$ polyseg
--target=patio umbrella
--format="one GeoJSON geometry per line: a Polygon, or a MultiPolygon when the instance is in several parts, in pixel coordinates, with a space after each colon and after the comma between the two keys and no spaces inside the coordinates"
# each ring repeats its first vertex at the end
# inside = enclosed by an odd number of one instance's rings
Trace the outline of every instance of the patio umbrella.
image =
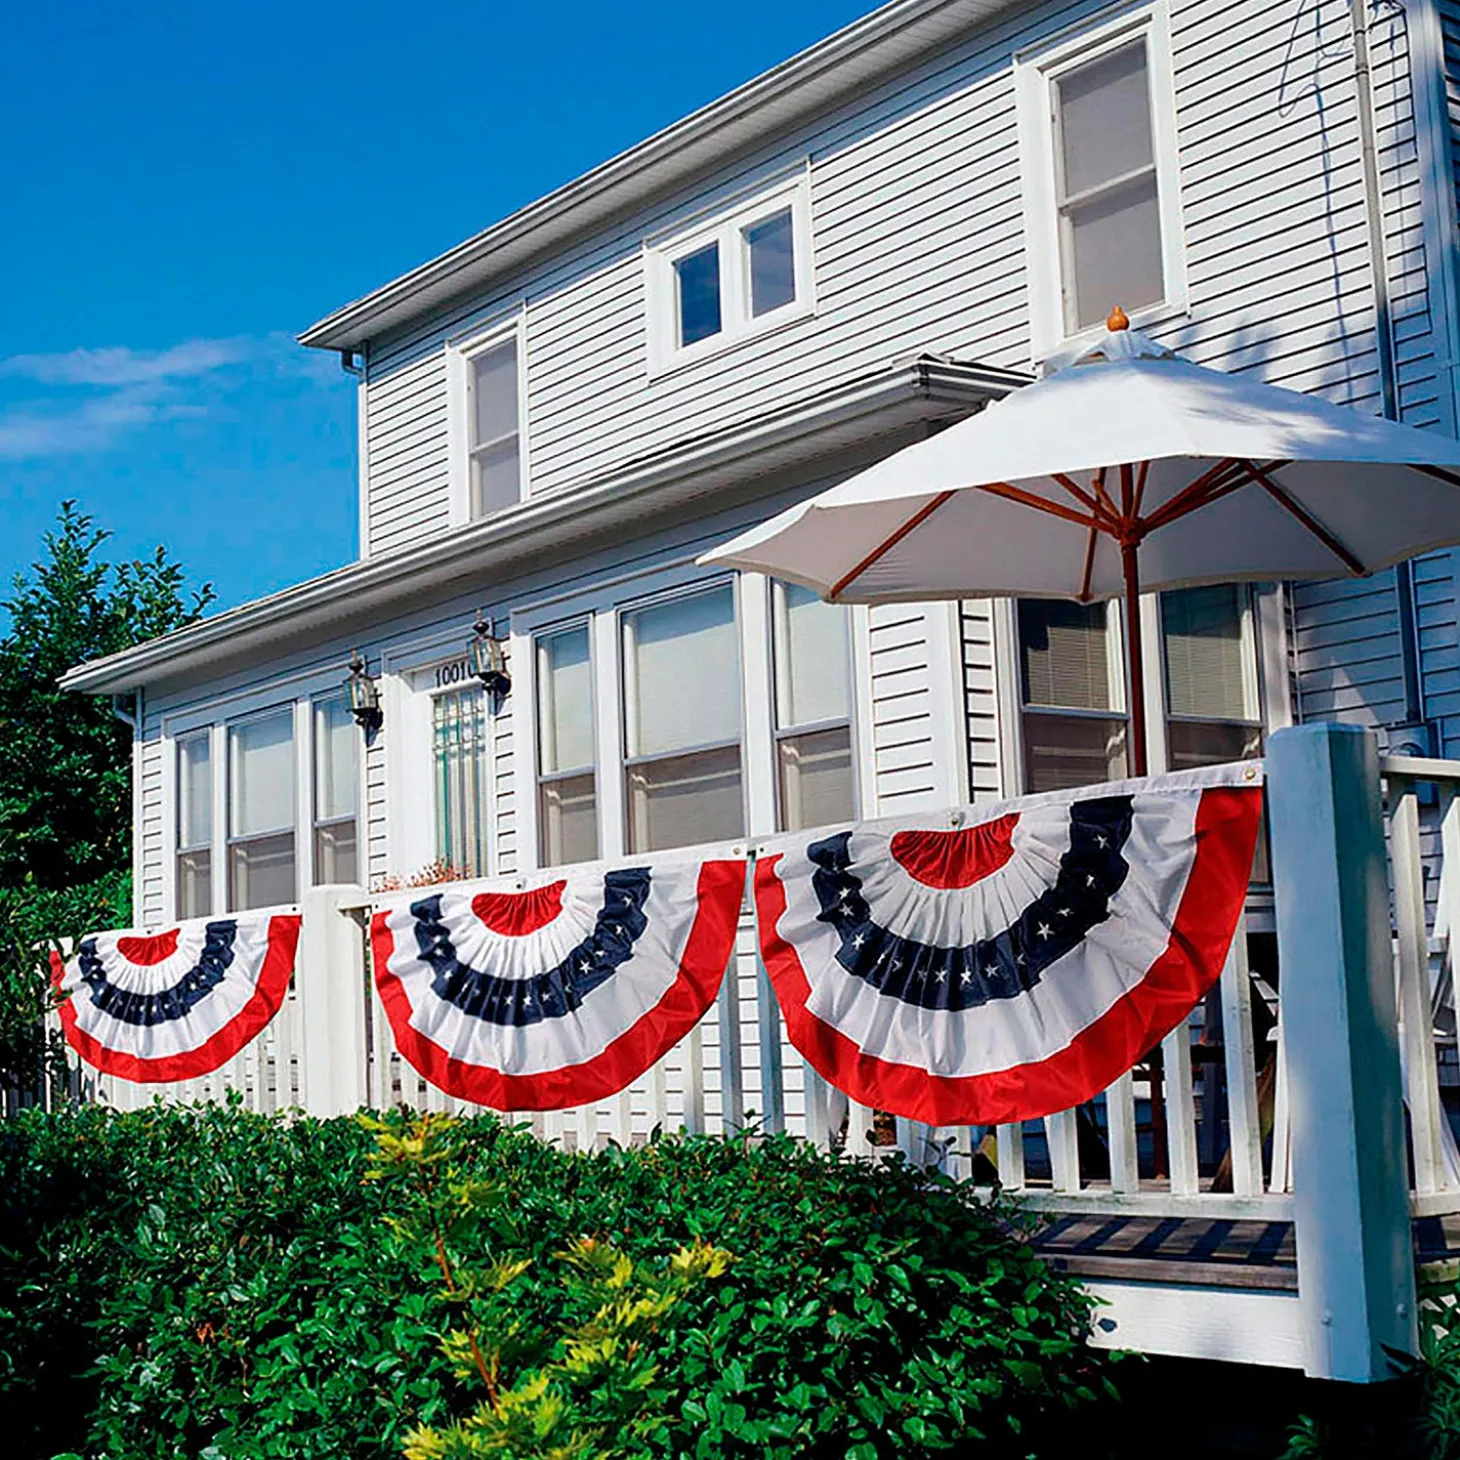
{"type": "MultiPolygon", "coordinates": [[[[735,538],[700,559],[800,582],[835,603],[997,596],[1066,597],[1082,602],[1123,595],[1133,626],[1140,592],[1217,582],[1317,579],[1365,575],[1418,553],[1460,542],[1460,442],[1250,378],[1192,365],[1135,331],[1117,308],[1102,339],[1072,364],[735,538]]],[[[1130,632],[1128,653],[1133,770],[1147,771],[1141,635],[1130,632]]]]}

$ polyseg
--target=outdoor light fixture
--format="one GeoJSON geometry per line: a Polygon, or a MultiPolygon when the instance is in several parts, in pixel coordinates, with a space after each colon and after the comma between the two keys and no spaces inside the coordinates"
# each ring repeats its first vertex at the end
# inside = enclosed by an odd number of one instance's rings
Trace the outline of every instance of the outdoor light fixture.
{"type": "Polygon", "coordinates": [[[489,693],[504,697],[511,688],[511,678],[507,668],[506,654],[503,645],[493,634],[491,624],[484,620],[479,609],[472,638],[468,647],[468,655],[471,671],[489,693]]]}
{"type": "Polygon", "coordinates": [[[350,709],[358,725],[368,732],[378,731],[381,727],[383,720],[377,681],[369,676],[366,663],[357,649],[353,651],[349,666],[350,674],[345,683],[350,709]]]}

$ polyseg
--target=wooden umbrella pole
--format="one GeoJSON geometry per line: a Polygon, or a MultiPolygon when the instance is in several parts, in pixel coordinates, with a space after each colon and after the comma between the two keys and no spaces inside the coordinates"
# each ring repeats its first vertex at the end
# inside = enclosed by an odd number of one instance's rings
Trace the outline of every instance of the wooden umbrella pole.
{"type": "Polygon", "coordinates": [[[1120,545],[1125,589],[1126,627],[1132,774],[1139,777],[1147,774],[1147,739],[1143,642],[1141,630],[1138,542],[1124,540],[1120,545]]]}

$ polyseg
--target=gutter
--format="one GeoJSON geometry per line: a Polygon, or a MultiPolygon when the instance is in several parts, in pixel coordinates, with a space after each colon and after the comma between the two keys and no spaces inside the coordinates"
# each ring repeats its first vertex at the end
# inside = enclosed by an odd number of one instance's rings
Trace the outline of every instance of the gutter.
{"type": "Polygon", "coordinates": [[[632,208],[699,178],[735,154],[826,109],[878,78],[913,65],[921,55],[1029,0],[894,0],[426,263],[327,316],[297,337],[304,346],[344,351],[360,349],[366,342],[460,295],[596,229],[621,221],[632,208]],[[777,116],[764,115],[780,105],[777,116]]]}
{"type": "Polygon", "coordinates": [[[640,522],[649,530],[666,511],[884,433],[904,423],[966,413],[1029,380],[1015,371],[921,356],[850,379],[755,419],[673,446],[596,480],[568,485],[438,538],[356,563],[124,651],[74,667],[58,681],[63,690],[92,694],[118,694],[182,674],[215,669],[221,662],[304,638],[311,631],[375,617],[395,605],[419,606],[456,595],[470,576],[513,570],[600,534],[618,522],[640,522]]]}

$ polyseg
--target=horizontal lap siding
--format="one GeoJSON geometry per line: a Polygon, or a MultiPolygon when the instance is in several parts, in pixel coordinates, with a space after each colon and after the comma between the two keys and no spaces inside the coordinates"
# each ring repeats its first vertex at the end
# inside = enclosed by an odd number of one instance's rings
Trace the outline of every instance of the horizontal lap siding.
{"type": "Polygon", "coordinates": [[[935,805],[944,778],[936,760],[935,696],[928,621],[930,611],[916,605],[875,606],[869,614],[873,751],[878,815],[891,816],[935,805]]]}
{"type": "Polygon", "coordinates": [[[134,918],[140,926],[154,926],[165,918],[164,860],[170,851],[165,834],[163,803],[163,749],[160,720],[150,715],[144,722],[144,736],[140,749],[140,783],[135,792],[139,802],[141,847],[138,862],[140,877],[134,891],[134,918]]]}
{"type": "Polygon", "coordinates": [[[959,616],[965,723],[969,765],[969,786],[973,801],[998,798],[1004,790],[1000,765],[993,612],[988,600],[962,602],[959,616]]]}

